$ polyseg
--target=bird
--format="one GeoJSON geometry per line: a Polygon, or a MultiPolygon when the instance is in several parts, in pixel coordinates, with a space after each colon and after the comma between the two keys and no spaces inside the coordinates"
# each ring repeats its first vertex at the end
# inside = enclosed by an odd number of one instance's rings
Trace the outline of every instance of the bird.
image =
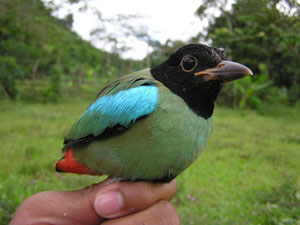
{"type": "Polygon", "coordinates": [[[167,60],[156,66],[131,73],[112,82],[101,90],[94,101],[83,113],[73,125],[64,139],[63,156],[56,164],[56,171],[70,173],[96,175],[107,175],[114,179],[125,181],[169,182],[192,164],[201,153],[212,133],[213,127],[213,115],[215,102],[220,91],[225,83],[253,74],[249,68],[236,62],[229,61],[224,50],[220,48],[212,47],[199,43],[197,44],[189,44],[174,51],[167,60]]]}

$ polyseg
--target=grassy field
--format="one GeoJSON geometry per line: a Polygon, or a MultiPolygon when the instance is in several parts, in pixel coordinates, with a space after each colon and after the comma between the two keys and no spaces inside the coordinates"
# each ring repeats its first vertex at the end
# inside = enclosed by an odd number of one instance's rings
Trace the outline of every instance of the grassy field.
{"type": "MultiPolygon", "coordinates": [[[[201,157],[187,170],[177,178],[178,184],[178,192],[173,202],[180,216],[183,225],[252,224],[300,224],[300,108],[294,108],[274,109],[268,108],[259,113],[247,110],[237,111],[221,107],[217,107],[215,115],[215,123],[213,135],[201,157]]],[[[89,102],[79,101],[66,101],[56,104],[28,104],[17,102],[0,102],[0,111],[0,224],[7,224],[16,208],[24,199],[34,193],[46,190],[69,190],[79,188],[98,181],[100,178],[55,173],[54,166],[56,160],[60,158],[63,137],[72,123],[87,106],[89,102]]]]}

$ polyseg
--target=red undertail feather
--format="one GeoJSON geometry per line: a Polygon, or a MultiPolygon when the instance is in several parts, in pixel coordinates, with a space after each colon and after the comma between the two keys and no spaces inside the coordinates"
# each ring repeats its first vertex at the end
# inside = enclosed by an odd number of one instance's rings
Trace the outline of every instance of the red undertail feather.
{"type": "Polygon", "coordinates": [[[70,148],[64,153],[64,157],[59,160],[56,164],[56,170],[59,172],[74,173],[79,174],[83,174],[96,175],[96,174],[92,172],[89,168],[77,162],[74,155],[73,150],[74,149],[70,148]]]}

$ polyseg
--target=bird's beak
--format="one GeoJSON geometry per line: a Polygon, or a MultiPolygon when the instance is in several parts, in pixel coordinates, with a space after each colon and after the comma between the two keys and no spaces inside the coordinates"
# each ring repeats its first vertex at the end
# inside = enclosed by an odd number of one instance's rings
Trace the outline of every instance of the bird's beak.
{"type": "Polygon", "coordinates": [[[203,77],[205,81],[214,80],[219,80],[227,82],[228,81],[232,81],[249,75],[253,75],[252,71],[247,67],[241,64],[234,62],[230,61],[226,61],[224,60],[219,63],[215,68],[211,68],[203,71],[196,72],[193,76],[203,76],[203,77]]]}

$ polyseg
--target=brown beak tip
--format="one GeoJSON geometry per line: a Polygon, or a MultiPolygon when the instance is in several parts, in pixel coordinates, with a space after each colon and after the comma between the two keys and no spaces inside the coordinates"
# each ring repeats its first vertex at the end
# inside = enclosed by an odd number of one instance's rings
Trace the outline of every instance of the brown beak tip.
{"type": "Polygon", "coordinates": [[[246,66],[245,66],[241,64],[240,64],[244,69],[244,74],[247,76],[253,76],[253,73],[251,69],[246,66]]]}
{"type": "Polygon", "coordinates": [[[251,69],[249,69],[249,75],[252,76],[254,75],[251,69]]]}

